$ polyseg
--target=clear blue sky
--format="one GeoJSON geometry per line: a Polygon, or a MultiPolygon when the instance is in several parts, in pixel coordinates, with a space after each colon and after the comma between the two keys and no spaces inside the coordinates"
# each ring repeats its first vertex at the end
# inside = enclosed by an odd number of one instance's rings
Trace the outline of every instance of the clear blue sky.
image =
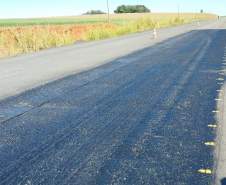
{"type": "MultiPolygon", "coordinates": [[[[78,15],[86,12],[92,9],[95,10],[101,10],[107,13],[107,0],[0,0],[0,19],[7,18],[27,18],[40,17],[63,16],[78,15]]],[[[210,12],[221,16],[226,15],[226,0],[109,0],[110,8],[110,13],[113,13],[116,8],[122,4],[127,5],[135,5],[140,4],[144,5],[149,8],[153,12],[177,12],[178,4],[180,7],[180,12],[196,12],[197,8],[198,12],[202,9],[207,12],[210,12]]]]}

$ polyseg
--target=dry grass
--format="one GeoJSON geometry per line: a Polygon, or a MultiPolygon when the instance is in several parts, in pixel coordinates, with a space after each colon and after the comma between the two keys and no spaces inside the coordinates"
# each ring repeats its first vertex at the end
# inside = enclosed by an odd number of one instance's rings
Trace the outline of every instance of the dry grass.
{"type": "MultiPolygon", "coordinates": [[[[10,30],[5,30],[9,28],[0,29],[0,57],[3,57],[17,55],[23,53],[38,51],[46,48],[53,47],[70,44],[75,41],[75,36],[71,35],[68,27],[66,25],[64,30],[61,34],[55,30],[50,30],[50,26],[43,27],[39,26],[31,27],[25,27],[22,29],[18,27],[11,27],[10,30]]],[[[191,14],[192,13],[184,14],[180,14],[180,17],[176,17],[177,14],[170,13],[172,14],[163,13],[159,14],[155,13],[141,13],[139,14],[117,14],[111,15],[111,18],[116,19],[128,19],[128,21],[125,21],[122,26],[114,27],[107,27],[102,24],[97,25],[99,26],[89,27],[82,35],[82,39],[89,40],[98,40],[113,37],[117,37],[122,35],[129,34],[137,32],[149,30],[154,28],[158,29],[159,28],[168,27],[187,23],[187,19],[211,19],[216,17],[216,15],[210,14],[191,14]]],[[[91,18],[95,19],[102,18],[107,18],[107,15],[85,15],[83,16],[75,16],[74,18],[84,19],[91,18]]]]}
{"type": "Polygon", "coordinates": [[[127,34],[131,34],[136,32],[140,32],[150,30],[156,28],[156,29],[161,28],[168,27],[176,25],[186,24],[187,23],[186,19],[178,17],[167,19],[158,19],[147,17],[145,18],[141,18],[137,20],[134,20],[127,22],[122,26],[115,29],[108,28],[108,29],[105,28],[101,25],[97,27],[92,29],[88,29],[88,30],[84,35],[85,40],[99,40],[107,38],[121,36],[127,34]]]}
{"type": "Polygon", "coordinates": [[[0,57],[12,56],[15,55],[23,53],[38,51],[46,48],[59,46],[63,45],[67,45],[72,43],[76,40],[69,34],[60,34],[55,31],[51,31],[48,26],[44,28],[42,27],[28,27],[23,29],[15,27],[10,28],[9,30],[1,31],[0,36],[0,57]]]}

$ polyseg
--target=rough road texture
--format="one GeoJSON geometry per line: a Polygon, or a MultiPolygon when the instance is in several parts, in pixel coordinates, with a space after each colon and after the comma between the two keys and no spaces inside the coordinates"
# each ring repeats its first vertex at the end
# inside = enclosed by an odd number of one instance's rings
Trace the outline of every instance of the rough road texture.
{"type": "Polygon", "coordinates": [[[215,162],[214,146],[206,146],[204,142],[218,142],[216,129],[207,126],[217,124],[216,114],[211,111],[217,111],[217,104],[215,100],[219,97],[219,90],[223,87],[224,80],[218,81],[219,78],[224,78],[220,71],[224,68],[223,64],[226,40],[225,21],[221,20],[221,29],[198,29],[167,40],[117,59],[96,68],[66,77],[1,101],[0,106],[0,184],[130,184],[170,184],[181,185],[185,184],[210,185],[215,184],[217,168],[215,162]],[[210,169],[213,174],[204,174],[197,172],[201,169],[210,169]]]}
{"type": "MultiPolygon", "coordinates": [[[[215,153],[215,158],[216,178],[216,185],[222,185],[226,184],[226,134],[225,136],[226,130],[226,83],[223,84],[221,88],[221,92],[219,93],[217,103],[217,107],[219,112],[216,116],[218,130],[217,128],[217,135],[215,139],[216,140],[215,153]],[[220,183],[219,180],[222,180],[224,177],[224,182],[220,183]]],[[[221,74],[225,70],[226,70],[226,46],[225,48],[224,57],[222,61],[222,67],[221,74]]]]}
{"type": "MultiPolygon", "coordinates": [[[[163,29],[157,31],[158,39],[151,39],[153,35],[153,31],[123,36],[121,37],[108,39],[100,41],[90,42],[83,44],[73,44],[69,46],[48,49],[33,53],[19,55],[15,57],[3,58],[0,59],[0,87],[5,87],[0,89],[0,99],[6,98],[32,88],[37,87],[51,81],[95,67],[124,56],[161,42],[165,40],[196,29],[196,23],[163,29]]],[[[199,24],[206,29],[219,27],[220,23],[215,21],[214,23],[204,22],[199,24]]]]}

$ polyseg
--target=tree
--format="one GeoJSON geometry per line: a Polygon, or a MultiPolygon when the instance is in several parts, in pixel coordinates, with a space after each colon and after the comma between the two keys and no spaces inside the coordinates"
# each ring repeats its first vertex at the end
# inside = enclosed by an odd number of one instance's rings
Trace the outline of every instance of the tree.
{"type": "Polygon", "coordinates": [[[200,13],[203,13],[203,10],[201,8],[200,13]]]}
{"type": "Polygon", "coordinates": [[[118,6],[116,10],[115,9],[114,13],[149,13],[150,11],[148,8],[143,5],[120,5],[122,6],[118,6]]]}
{"type": "Polygon", "coordinates": [[[107,14],[105,13],[100,10],[92,10],[90,11],[89,11],[85,13],[81,14],[84,15],[88,15],[101,14],[107,14]]]}

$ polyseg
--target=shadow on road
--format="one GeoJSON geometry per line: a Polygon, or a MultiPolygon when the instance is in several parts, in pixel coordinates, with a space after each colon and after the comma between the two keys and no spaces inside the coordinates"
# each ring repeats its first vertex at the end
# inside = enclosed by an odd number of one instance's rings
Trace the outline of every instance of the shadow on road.
{"type": "Polygon", "coordinates": [[[226,185],[226,178],[225,178],[221,180],[221,185],[226,185]]]}
{"type": "MultiPolygon", "coordinates": [[[[36,184],[50,184],[54,182],[58,184],[173,184],[213,184],[214,177],[197,173],[201,166],[206,166],[211,169],[213,165],[213,148],[204,146],[205,141],[214,141],[215,135],[212,128],[206,126],[211,123],[215,125],[216,121],[212,111],[217,110],[216,99],[221,88],[216,79],[220,79],[219,72],[222,68],[222,63],[225,50],[226,36],[226,31],[205,30],[187,33],[168,40],[154,46],[130,54],[93,69],[69,76],[27,91],[19,95],[0,101],[0,115],[4,116],[0,122],[0,145],[5,147],[0,147],[0,184],[26,184],[28,178],[36,184]],[[214,37],[213,41],[209,42],[209,38],[214,37]]],[[[220,183],[226,185],[226,177],[220,183]]]]}

